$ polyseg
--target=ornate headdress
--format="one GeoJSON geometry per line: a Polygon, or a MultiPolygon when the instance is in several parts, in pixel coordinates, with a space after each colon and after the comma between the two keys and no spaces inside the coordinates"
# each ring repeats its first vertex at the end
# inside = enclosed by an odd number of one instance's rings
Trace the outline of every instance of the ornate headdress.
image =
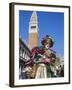
{"type": "Polygon", "coordinates": [[[41,40],[42,45],[46,45],[46,44],[50,43],[50,47],[52,47],[54,43],[54,42],[53,38],[48,35],[46,35],[42,40],[42,42],[41,40]]]}

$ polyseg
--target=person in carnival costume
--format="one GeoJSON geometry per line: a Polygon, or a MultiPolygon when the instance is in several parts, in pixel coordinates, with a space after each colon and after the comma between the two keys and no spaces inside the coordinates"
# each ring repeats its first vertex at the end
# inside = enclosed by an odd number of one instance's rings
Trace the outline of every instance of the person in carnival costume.
{"type": "Polygon", "coordinates": [[[27,68],[31,67],[31,71],[30,76],[32,78],[45,78],[54,77],[54,66],[56,58],[56,52],[51,49],[52,46],[53,48],[54,43],[53,39],[48,35],[46,35],[42,40],[42,42],[41,40],[42,46],[40,47],[34,47],[32,50],[32,55],[30,60],[28,60],[30,61],[26,63],[26,67],[29,67],[27,68]]]}

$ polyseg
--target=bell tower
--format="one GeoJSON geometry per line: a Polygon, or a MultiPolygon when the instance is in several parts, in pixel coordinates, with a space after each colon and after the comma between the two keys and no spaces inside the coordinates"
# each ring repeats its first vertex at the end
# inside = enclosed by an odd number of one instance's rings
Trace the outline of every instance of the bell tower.
{"type": "Polygon", "coordinates": [[[29,28],[29,39],[28,44],[30,49],[32,49],[34,47],[38,46],[38,28],[39,30],[38,25],[38,20],[36,11],[35,10],[32,14],[31,19],[30,17],[29,28]]]}

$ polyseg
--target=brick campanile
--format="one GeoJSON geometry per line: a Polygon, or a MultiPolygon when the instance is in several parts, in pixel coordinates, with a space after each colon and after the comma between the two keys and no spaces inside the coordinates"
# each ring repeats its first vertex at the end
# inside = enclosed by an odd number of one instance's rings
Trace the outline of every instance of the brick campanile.
{"type": "Polygon", "coordinates": [[[38,46],[38,22],[37,13],[34,11],[32,14],[31,19],[30,17],[29,28],[29,40],[28,45],[31,50],[32,48],[38,46]]]}

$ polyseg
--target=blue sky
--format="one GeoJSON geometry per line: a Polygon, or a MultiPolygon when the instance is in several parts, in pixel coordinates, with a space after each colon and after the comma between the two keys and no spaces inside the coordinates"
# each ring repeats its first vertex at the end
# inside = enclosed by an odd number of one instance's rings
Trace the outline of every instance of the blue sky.
{"type": "MultiPolygon", "coordinates": [[[[41,12],[37,11],[38,20],[39,24],[39,46],[41,46],[41,42],[42,38],[48,34],[49,35],[53,38],[55,42],[53,47],[51,48],[56,51],[56,53],[62,56],[64,55],[64,13],[54,12],[41,12]]],[[[19,13],[19,34],[23,39],[26,44],[28,44],[28,38],[29,24],[30,18],[32,14],[32,11],[28,11],[20,10],[19,13]]]]}

